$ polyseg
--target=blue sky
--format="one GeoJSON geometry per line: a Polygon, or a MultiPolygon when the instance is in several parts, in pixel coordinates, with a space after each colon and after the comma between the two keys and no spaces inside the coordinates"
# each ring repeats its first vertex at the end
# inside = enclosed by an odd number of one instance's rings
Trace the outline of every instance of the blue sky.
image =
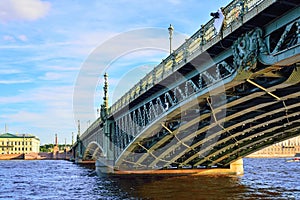
{"type": "Polygon", "coordinates": [[[0,0],[0,129],[0,133],[4,132],[5,123],[10,133],[30,133],[39,137],[42,144],[53,143],[55,134],[59,136],[59,143],[71,143],[72,132],[77,133],[77,120],[81,120],[81,132],[85,130],[88,124],[96,119],[96,109],[102,102],[102,75],[106,70],[109,74],[111,104],[117,99],[164,58],[168,55],[168,27],[171,22],[175,30],[173,42],[174,49],[210,19],[210,12],[215,11],[220,7],[226,5],[231,1],[167,0],[158,1],[118,0],[114,1],[100,0],[89,0],[85,1],[75,0],[0,0]],[[73,95],[77,85],[83,86],[80,95],[73,95]],[[83,80],[77,78],[84,73],[83,80]],[[82,104],[73,105],[77,101],[82,104]],[[90,108],[86,109],[86,102],[90,108]]]}

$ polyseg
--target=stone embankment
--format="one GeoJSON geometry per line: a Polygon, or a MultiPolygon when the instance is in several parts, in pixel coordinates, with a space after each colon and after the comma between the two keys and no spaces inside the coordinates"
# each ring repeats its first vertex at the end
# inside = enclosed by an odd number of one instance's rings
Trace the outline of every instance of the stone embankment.
{"type": "Polygon", "coordinates": [[[23,155],[25,154],[1,154],[0,156],[0,160],[18,160],[16,159],[25,160],[69,160],[71,155],[71,153],[69,152],[59,152],[53,153],[42,152],[38,153],[30,153],[23,155]]]}

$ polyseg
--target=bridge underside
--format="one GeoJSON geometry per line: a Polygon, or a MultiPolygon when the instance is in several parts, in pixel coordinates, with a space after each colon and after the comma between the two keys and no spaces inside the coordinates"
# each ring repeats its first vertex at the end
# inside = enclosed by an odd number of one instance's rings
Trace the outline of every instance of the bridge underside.
{"type": "Polygon", "coordinates": [[[93,160],[94,161],[98,159],[96,158],[104,157],[103,152],[103,150],[100,145],[96,142],[91,142],[90,144],[89,142],[89,146],[88,144],[86,148],[85,147],[84,153],[82,157],[82,160],[86,160],[85,161],[89,160],[93,160]]]}
{"type": "Polygon", "coordinates": [[[169,111],[167,115],[149,125],[147,129],[135,140],[126,148],[126,152],[121,155],[117,161],[117,169],[122,170],[136,170],[155,169],[178,168],[208,168],[215,167],[228,168],[231,163],[265,147],[295,136],[300,135],[300,69],[297,63],[290,66],[272,66],[258,70],[252,74],[247,74],[248,79],[239,79],[246,74],[239,73],[233,80],[221,87],[213,90],[206,94],[194,98],[185,102],[169,111]]]}

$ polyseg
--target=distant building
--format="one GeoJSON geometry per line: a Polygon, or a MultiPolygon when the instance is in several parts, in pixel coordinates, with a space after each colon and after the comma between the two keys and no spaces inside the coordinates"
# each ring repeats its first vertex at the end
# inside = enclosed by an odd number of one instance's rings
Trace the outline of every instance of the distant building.
{"type": "Polygon", "coordinates": [[[5,134],[0,134],[0,154],[26,154],[34,152],[35,153],[39,153],[40,143],[40,139],[35,136],[28,134],[19,134],[3,133],[5,134]]]}
{"type": "Polygon", "coordinates": [[[299,136],[275,144],[256,152],[250,155],[250,157],[289,157],[293,156],[297,153],[300,153],[300,136],[299,136]]]}

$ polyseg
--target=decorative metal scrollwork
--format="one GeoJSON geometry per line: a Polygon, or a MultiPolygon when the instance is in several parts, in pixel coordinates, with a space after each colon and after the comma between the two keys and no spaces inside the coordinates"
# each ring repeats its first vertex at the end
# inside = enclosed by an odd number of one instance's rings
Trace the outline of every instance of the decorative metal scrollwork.
{"type": "Polygon", "coordinates": [[[233,63],[236,68],[239,68],[248,71],[256,68],[257,57],[260,51],[261,52],[265,52],[266,48],[262,37],[262,31],[259,27],[247,33],[243,36],[238,38],[234,43],[232,47],[234,59],[233,63]]]}

